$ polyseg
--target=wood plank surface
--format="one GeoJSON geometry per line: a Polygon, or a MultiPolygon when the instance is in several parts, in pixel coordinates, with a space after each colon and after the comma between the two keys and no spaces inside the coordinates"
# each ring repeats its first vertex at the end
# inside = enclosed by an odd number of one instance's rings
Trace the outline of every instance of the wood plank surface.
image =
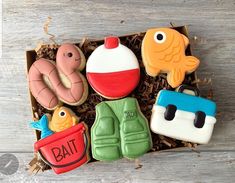
{"type": "Polygon", "coordinates": [[[0,175],[0,181],[19,182],[53,182],[57,181],[64,182],[99,183],[142,183],[165,182],[219,182],[234,182],[235,178],[235,156],[234,152],[226,151],[201,152],[200,154],[193,152],[182,151],[180,152],[166,152],[146,154],[139,159],[142,166],[140,169],[135,169],[136,167],[135,162],[125,159],[119,160],[111,163],[97,162],[88,164],[65,174],[59,175],[54,175],[53,171],[48,171],[29,176],[25,169],[25,164],[27,164],[30,159],[30,153],[15,153],[16,157],[19,159],[20,165],[19,170],[14,174],[12,176],[0,175]]]}
{"type": "MultiPolygon", "coordinates": [[[[17,173],[12,176],[4,176],[0,174],[0,181],[23,182],[37,182],[62,180],[66,182],[72,181],[89,182],[170,182],[234,182],[235,134],[235,50],[235,0],[201,0],[197,1],[189,0],[180,0],[176,1],[170,0],[161,1],[153,0],[118,0],[114,1],[106,0],[87,1],[79,0],[52,0],[48,1],[38,0],[3,0],[2,25],[3,30],[2,51],[2,57],[0,61],[0,120],[0,153],[8,152],[16,154],[20,161],[20,167],[17,173]],[[52,172],[48,172],[32,177],[28,176],[24,169],[27,163],[32,157],[34,133],[28,126],[31,117],[26,76],[25,50],[35,48],[40,40],[49,44],[48,37],[43,31],[43,25],[49,15],[53,18],[49,28],[50,32],[56,35],[56,43],[69,42],[79,42],[83,37],[98,38],[109,35],[121,35],[135,32],[144,31],[148,28],[153,27],[170,26],[170,21],[177,25],[188,25],[193,52],[201,61],[198,73],[199,79],[212,78],[212,86],[215,100],[218,106],[217,122],[211,142],[207,145],[199,147],[201,157],[197,157],[197,154],[188,152],[184,149],[175,150],[171,152],[156,153],[148,154],[141,158],[144,165],[141,169],[135,170],[132,163],[127,160],[123,160],[112,163],[97,163],[88,165],[62,176],[54,176],[52,172]]],[[[202,88],[206,96],[208,88],[202,88]]]]}

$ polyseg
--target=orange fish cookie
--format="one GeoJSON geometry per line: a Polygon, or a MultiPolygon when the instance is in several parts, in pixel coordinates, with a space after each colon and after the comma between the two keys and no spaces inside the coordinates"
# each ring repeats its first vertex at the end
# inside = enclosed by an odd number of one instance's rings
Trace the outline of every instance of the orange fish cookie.
{"type": "Polygon", "coordinates": [[[73,111],[68,108],[61,106],[63,107],[57,107],[54,112],[52,116],[52,118],[49,122],[49,128],[54,132],[59,132],[71,127],[77,124],[79,120],[79,118],[75,115],[73,111]]]}
{"type": "Polygon", "coordinates": [[[145,66],[147,74],[151,76],[156,76],[160,73],[167,73],[167,80],[170,85],[174,88],[179,86],[183,82],[185,75],[192,72],[196,70],[199,65],[200,61],[196,57],[192,56],[185,56],[185,50],[189,43],[189,41],[187,37],[175,30],[170,28],[157,28],[155,29],[150,29],[147,31],[142,43],[142,56],[143,62],[145,66]]]}

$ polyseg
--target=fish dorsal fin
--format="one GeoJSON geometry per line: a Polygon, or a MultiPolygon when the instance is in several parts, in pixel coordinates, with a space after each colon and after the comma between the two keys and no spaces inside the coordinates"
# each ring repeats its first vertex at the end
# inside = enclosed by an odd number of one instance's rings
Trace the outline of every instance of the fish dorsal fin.
{"type": "Polygon", "coordinates": [[[73,126],[77,124],[78,120],[73,116],[72,117],[73,126]]]}

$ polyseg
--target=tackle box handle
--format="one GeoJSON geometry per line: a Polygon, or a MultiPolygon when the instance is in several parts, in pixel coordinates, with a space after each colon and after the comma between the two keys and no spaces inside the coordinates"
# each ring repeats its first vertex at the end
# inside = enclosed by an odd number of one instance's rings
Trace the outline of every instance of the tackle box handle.
{"type": "Polygon", "coordinates": [[[194,92],[195,96],[200,96],[200,92],[198,88],[186,85],[181,85],[180,87],[179,85],[178,92],[182,93],[185,91],[183,90],[187,90],[186,89],[194,92]]]}

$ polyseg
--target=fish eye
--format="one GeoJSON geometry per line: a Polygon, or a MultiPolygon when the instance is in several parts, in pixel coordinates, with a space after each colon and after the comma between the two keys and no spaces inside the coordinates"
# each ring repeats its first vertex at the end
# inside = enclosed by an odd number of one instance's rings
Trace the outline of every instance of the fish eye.
{"type": "Polygon", "coordinates": [[[68,53],[67,54],[68,57],[72,57],[74,55],[70,52],[68,53]]]}
{"type": "Polygon", "coordinates": [[[166,39],[166,34],[164,32],[160,31],[159,31],[154,34],[154,38],[155,42],[160,43],[164,43],[166,39]]]}
{"type": "Polygon", "coordinates": [[[61,117],[65,117],[66,116],[66,112],[62,110],[62,111],[59,112],[59,116],[61,117]]]}

